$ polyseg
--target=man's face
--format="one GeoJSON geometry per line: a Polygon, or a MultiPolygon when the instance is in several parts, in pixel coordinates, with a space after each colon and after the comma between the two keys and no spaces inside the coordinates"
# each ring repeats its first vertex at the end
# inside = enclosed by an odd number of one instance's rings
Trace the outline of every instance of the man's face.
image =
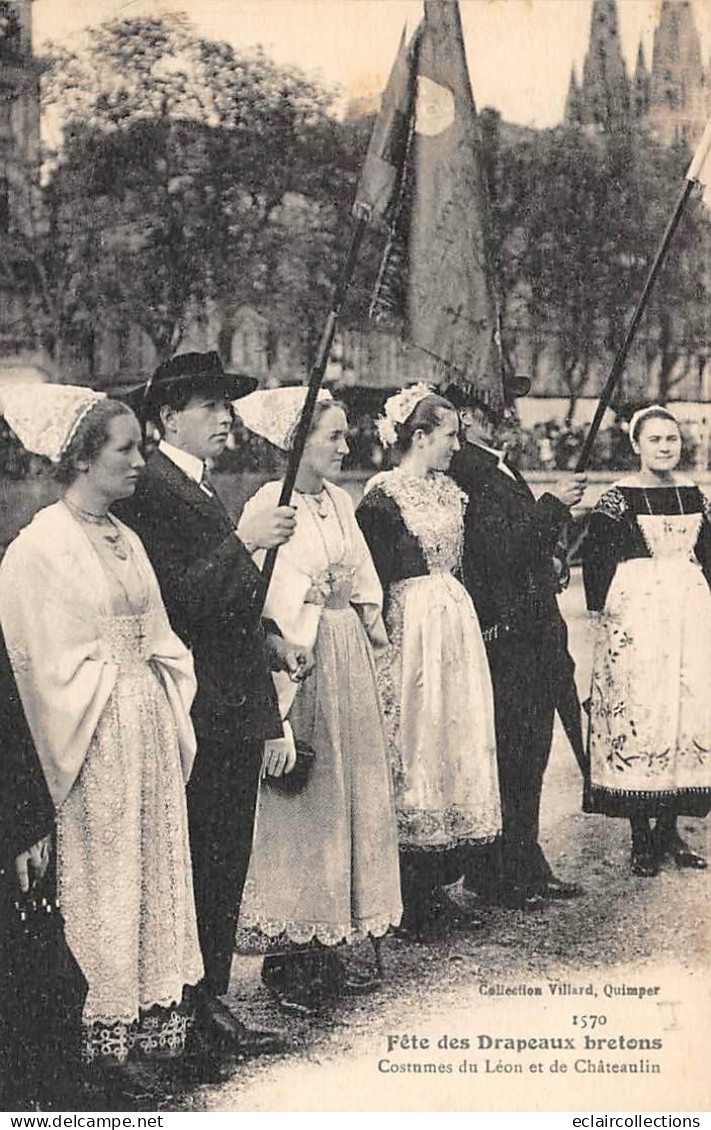
{"type": "Polygon", "coordinates": [[[488,443],[493,440],[495,431],[495,423],[484,411],[477,407],[467,408],[459,410],[459,416],[466,440],[471,443],[483,442],[488,443]]]}
{"type": "Polygon", "coordinates": [[[202,460],[214,458],[223,451],[229,435],[233,417],[231,402],[227,397],[213,392],[195,392],[183,410],[165,407],[161,411],[166,441],[176,447],[202,460]]]}

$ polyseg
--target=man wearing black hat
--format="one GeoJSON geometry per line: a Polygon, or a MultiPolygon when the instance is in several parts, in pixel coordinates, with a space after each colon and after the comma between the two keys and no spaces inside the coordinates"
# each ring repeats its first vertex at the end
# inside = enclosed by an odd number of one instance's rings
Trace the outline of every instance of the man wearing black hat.
{"type": "MultiPolygon", "coordinates": [[[[562,475],[537,502],[522,476],[506,463],[505,454],[491,445],[501,416],[477,397],[475,390],[452,386],[444,394],[458,410],[462,427],[462,445],[449,471],[468,497],[463,564],[464,581],[476,608],[487,647],[494,693],[503,830],[499,867],[482,853],[472,854],[466,865],[466,884],[486,900],[527,909],[542,907],[548,899],[568,899],[583,893],[579,885],[555,879],[538,841],[541,791],[551,746],[555,711],[565,701],[566,732],[572,732],[577,756],[582,753],[582,733],[579,718],[577,728],[568,708],[571,693],[578,702],[572,677],[574,666],[567,648],[567,629],[559,611],[553,553],[574,505],[580,501],[585,488],[585,475],[562,475]]],[[[504,383],[507,406],[530,389],[528,377],[514,377],[504,383]]]]}
{"type": "Polygon", "coordinates": [[[264,742],[283,733],[269,667],[287,669],[300,678],[309,661],[274,633],[266,637],[260,617],[265,592],[261,574],[250,556],[255,547],[270,548],[288,540],[296,524],[292,507],[277,507],[235,527],[208,477],[206,462],[223,452],[232,424],[232,400],[255,390],[255,379],[225,372],[217,352],[181,354],[161,365],[142,393],[144,416],[156,424],[162,437],[157,451],[150,456],[134,496],[121,507],[120,516],[139,533],[156,572],[171,623],[193,652],[198,688],[192,715],[199,746],[187,793],[197,918],[205,969],[197,1004],[198,1027],[208,1045],[239,1054],[260,1054],[281,1050],[284,1041],[275,1034],[247,1029],[219,998],[228,990],[239,906],[250,855],[254,816],[264,742]]]}

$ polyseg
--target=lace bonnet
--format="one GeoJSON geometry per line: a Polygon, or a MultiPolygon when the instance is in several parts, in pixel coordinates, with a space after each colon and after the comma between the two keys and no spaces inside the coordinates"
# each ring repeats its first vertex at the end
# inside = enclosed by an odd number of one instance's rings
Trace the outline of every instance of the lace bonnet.
{"type": "MultiPolygon", "coordinates": [[[[306,400],[307,388],[303,386],[288,386],[279,388],[258,390],[233,402],[233,407],[247,429],[267,440],[275,446],[285,451],[289,449],[306,400]]],[[[326,389],[320,389],[316,400],[321,403],[333,400],[331,393],[326,389]]]]}
{"type": "Polygon", "coordinates": [[[30,384],[8,386],[0,391],[0,408],[7,423],[27,450],[45,457],[57,465],[73,438],[80,423],[97,403],[106,398],[106,394],[81,386],[38,382],[30,384]]]}
{"type": "Polygon", "coordinates": [[[386,401],[384,407],[384,415],[377,419],[376,426],[380,441],[384,447],[394,446],[398,438],[395,424],[404,424],[420,402],[433,393],[432,387],[423,381],[401,390],[386,401]]]}

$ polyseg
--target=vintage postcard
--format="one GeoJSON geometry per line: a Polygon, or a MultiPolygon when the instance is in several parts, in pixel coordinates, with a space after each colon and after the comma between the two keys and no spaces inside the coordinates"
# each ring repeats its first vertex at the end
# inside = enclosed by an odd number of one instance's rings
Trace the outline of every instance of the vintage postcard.
{"type": "MultiPolygon", "coordinates": [[[[463,42],[478,122],[478,179],[465,182],[488,199],[471,224],[491,225],[473,286],[495,273],[497,324],[481,323],[504,368],[480,374],[499,389],[501,371],[530,377],[511,397],[510,432],[487,432],[478,448],[515,499],[488,487],[478,528],[452,482],[428,499],[387,477],[389,443],[417,479],[440,482],[465,434],[467,404],[435,405],[434,423],[406,429],[418,402],[391,405],[390,432],[374,423],[398,388],[442,375],[435,346],[406,351],[391,328],[367,321],[374,284],[393,307],[415,268],[414,235],[374,208],[324,366],[336,455],[297,480],[300,513],[312,532],[294,565],[306,617],[327,625],[334,665],[313,684],[360,720],[360,769],[342,770],[350,807],[337,828],[332,794],[307,814],[288,860],[272,848],[291,832],[298,795],[272,791],[279,824],[264,849],[269,906],[291,882],[317,894],[297,922],[258,911],[254,849],[225,1004],[257,1036],[234,1070],[169,1089],[142,1109],[166,1112],[575,1112],[589,1128],[603,1115],[708,1111],[711,988],[708,852],[711,722],[697,685],[708,664],[711,568],[709,440],[711,213],[694,186],[580,490],[569,484],[595,407],[711,114],[711,0],[365,0],[12,0],[1,4],[0,51],[10,84],[44,58],[42,133],[49,156],[42,169],[62,264],[42,253],[41,336],[24,341],[21,286],[0,331],[0,385],[7,368],[121,395],[178,353],[248,376],[270,391],[306,381],[315,364],[352,230],[351,205],[386,85],[394,101],[380,168],[413,158],[419,126],[396,133],[419,98],[422,134],[439,160],[462,107],[462,92],[432,79],[444,39],[422,48],[410,87],[407,54],[425,15],[463,42]],[[376,785],[373,748],[394,750],[395,797],[420,795],[397,808],[402,844],[427,856],[433,920],[400,920],[385,872],[397,870],[397,846],[382,830],[391,785],[376,785]],[[353,872],[346,918],[377,883],[383,906],[348,947],[324,908],[343,851],[353,872]],[[357,603],[374,649],[401,648],[380,689],[387,730],[380,734],[371,661],[348,650],[337,618],[357,603]],[[338,991],[318,1000],[284,982],[280,954],[298,964],[307,948],[336,957],[338,991]],[[502,895],[489,880],[501,860],[489,851],[502,829],[493,740],[495,720],[506,820],[522,821],[515,875],[502,895]],[[645,422],[632,412],[659,401],[673,410],[668,471],[640,444],[645,422]],[[560,612],[531,613],[543,553],[557,569],[560,612]],[[611,751],[597,783],[605,799],[591,802],[584,761],[605,730],[611,751]],[[432,781],[451,777],[463,791],[444,817],[427,809],[432,781]],[[376,564],[358,597],[351,552],[362,530],[376,564]],[[583,578],[581,540],[596,505],[603,547],[583,578]],[[485,582],[468,584],[466,538],[477,544],[490,539],[485,582]],[[476,772],[449,750],[450,734],[471,735],[476,772]],[[433,663],[445,708],[421,707],[433,663]],[[451,418],[439,456],[412,453],[451,418]],[[317,831],[333,837],[333,855],[324,861],[311,845],[317,831]],[[552,524],[533,548],[536,505],[552,524]],[[278,1054],[260,1055],[274,1030],[285,1038],[278,1054]],[[567,565],[558,535],[572,511],[567,565]],[[502,762],[504,743],[517,748],[517,770],[502,762]],[[470,808],[480,822],[455,835],[470,808]],[[613,616],[622,626],[602,656],[613,616]],[[393,670],[412,697],[397,699],[393,670]],[[478,740],[487,710],[492,741],[478,740]],[[261,928],[262,951],[244,940],[261,928]],[[442,533],[431,525],[452,504],[442,533]],[[555,681],[564,665],[568,699],[555,681]]],[[[223,500],[219,521],[237,526],[246,499],[282,472],[295,423],[242,421],[225,447],[229,418],[215,453],[192,447],[178,419],[193,403],[160,398],[162,372],[152,387],[157,458],[206,506],[223,500]]],[[[28,463],[1,481],[2,548],[52,495],[28,463]]],[[[458,333],[468,314],[450,281],[482,231],[462,224],[432,268],[458,333]]],[[[28,115],[23,168],[39,167],[37,103],[28,115]]],[[[420,328],[433,310],[428,263],[419,263],[420,328]]],[[[418,191],[401,178],[396,210],[401,218],[418,191]]],[[[403,893],[416,900],[407,850],[401,854],[403,893]]],[[[0,150],[0,228],[10,196],[0,150]]],[[[277,544],[277,534],[247,536],[250,551],[277,544]]],[[[26,221],[33,256],[47,234],[26,221]]],[[[432,198],[451,191],[441,165],[432,198]]],[[[189,636],[200,678],[200,631],[189,636]]],[[[448,221],[463,201],[458,181],[448,221]]],[[[194,378],[186,362],[168,375],[194,378]]],[[[136,526],[153,561],[151,534],[136,526]]]]}

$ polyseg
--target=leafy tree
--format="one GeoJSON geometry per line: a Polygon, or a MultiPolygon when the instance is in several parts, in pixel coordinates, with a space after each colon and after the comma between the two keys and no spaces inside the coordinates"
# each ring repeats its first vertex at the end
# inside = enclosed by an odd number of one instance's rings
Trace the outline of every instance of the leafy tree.
{"type": "MultiPolygon", "coordinates": [[[[334,145],[335,122],[329,115],[330,95],[295,70],[278,68],[261,53],[243,57],[230,46],[195,37],[186,20],[179,18],[118,20],[88,31],[86,44],[77,50],[58,49],[45,83],[46,104],[63,124],[63,139],[55,159],[51,182],[63,215],[75,214],[98,238],[99,254],[90,271],[99,302],[146,330],[160,359],[177,349],[188,321],[199,318],[210,300],[266,301],[268,283],[293,257],[291,243],[301,244],[305,236],[293,219],[293,198],[303,198],[320,206],[306,211],[313,258],[323,249],[320,207],[339,197],[338,146],[334,145]]],[[[295,308],[313,294],[313,278],[291,278],[295,308]]]]}
{"type": "MultiPolygon", "coordinates": [[[[675,388],[690,374],[702,370],[706,354],[707,344],[711,338],[711,278],[708,271],[711,258],[711,226],[699,199],[692,198],[687,204],[660,273],[652,291],[640,335],[648,371],[657,388],[650,388],[650,393],[659,403],[666,403],[675,388]]],[[[668,149],[657,147],[650,162],[650,149],[639,151],[637,177],[645,192],[638,246],[646,249],[642,264],[646,275],[682,188],[682,174],[691,159],[684,145],[668,149]]]]}
{"type": "MultiPolygon", "coordinates": [[[[617,352],[677,196],[689,156],[663,148],[644,135],[592,135],[580,130],[558,129],[521,135],[507,145],[496,117],[483,115],[494,234],[510,345],[524,336],[532,345],[534,372],[545,356],[568,395],[567,425],[573,421],[576,401],[617,352]]],[[[699,352],[709,337],[708,254],[711,226],[693,205],[680,225],[652,296],[636,348],[643,351],[648,371],[656,373],[657,397],[665,401],[674,385],[698,362],[699,352]]],[[[618,403],[637,393],[620,389],[618,403]]]]}
{"type": "Polygon", "coordinates": [[[59,372],[72,372],[78,355],[85,358],[91,367],[95,323],[100,303],[96,269],[99,253],[99,230],[95,223],[87,223],[88,200],[67,209],[54,183],[41,187],[38,168],[27,165],[16,168],[16,220],[12,235],[12,254],[17,272],[21,272],[26,300],[23,306],[27,320],[26,337],[37,342],[53,360],[59,372]]]}

